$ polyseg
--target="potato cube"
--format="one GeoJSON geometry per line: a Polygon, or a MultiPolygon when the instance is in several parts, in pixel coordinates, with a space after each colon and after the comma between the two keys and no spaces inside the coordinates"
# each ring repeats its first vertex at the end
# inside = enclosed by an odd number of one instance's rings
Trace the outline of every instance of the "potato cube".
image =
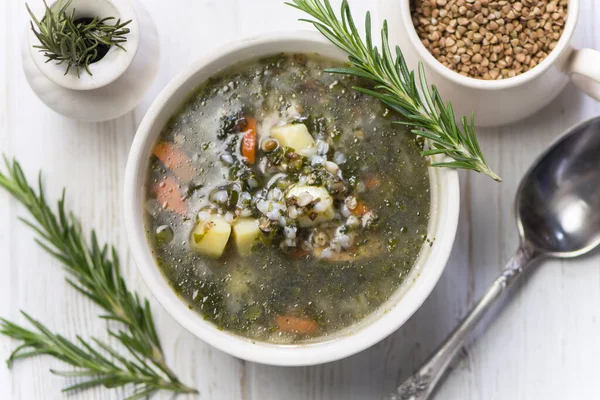
{"type": "Polygon", "coordinates": [[[319,204],[313,206],[318,209],[311,212],[307,215],[303,215],[298,218],[298,221],[301,227],[307,227],[314,226],[320,223],[334,219],[333,199],[324,187],[314,186],[294,186],[286,193],[286,198],[295,197],[301,200],[308,195],[310,195],[309,199],[312,198],[311,202],[319,198],[319,204]]]}
{"type": "Polygon", "coordinates": [[[275,127],[271,129],[270,134],[274,138],[284,147],[289,147],[295,150],[296,152],[301,153],[311,147],[315,147],[315,141],[304,124],[290,124],[288,125],[275,127]]]}
{"type": "Polygon", "coordinates": [[[191,249],[202,255],[213,258],[219,258],[223,253],[231,233],[231,226],[222,216],[214,214],[209,216],[206,220],[199,220],[191,234],[190,243],[191,249]]]}
{"type": "Polygon", "coordinates": [[[238,218],[233,225],[233,234],[235,243],[239,253],[244,256],[249,254],[253,246],[256,242],[260,234],[259,221],[253,218],[238,218]]]}

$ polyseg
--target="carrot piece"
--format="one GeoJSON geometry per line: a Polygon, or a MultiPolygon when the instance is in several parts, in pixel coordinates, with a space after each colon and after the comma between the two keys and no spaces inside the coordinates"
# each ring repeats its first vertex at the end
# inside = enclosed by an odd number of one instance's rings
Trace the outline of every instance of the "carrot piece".
{"type": "Polygon", "coordinates": [[[365,187],[368,189],[372,189],[377,187],[381,185],[381,181],[377,176],[373,175],[373,176],[368,177],[365,182],[365,187]]]}
{"type": "Polygon", "coordinates": [[[286,316],[277,316],[275,321],[280,331],[288,333],[301,334],[307,335],[316,333],[318,331],[319,327],[318,323],[312,319],[292,316],[286,316]]]}
{"type": "Polygon", "coordinates": [[[290,256],[295,259],[299,259],[308,254],[307,252],[301,249],[297,249],[290,253],[290,256]]]}
{"type": "Polygon", "coordinates": [[[170,210],[179,214],[184,215],[187,213],[187,206],[180,191],[178,182],[173,177],[167,177],[154,186],[153,190],[156,197],[162,207],[170,210]]]}
{"type": "Polygon", "coordinates": [[[242,154],[247,160],[250,164],[254,164],[256,159],[257,137],[257,131],[256,127],[257,123],[256,119],[246,117],[247,127],[243,137],[242,142],[241,148],[242,154]]]}
{"type": "Polygon", "coordinates": [[[153,150],[153,154],[162,162],[164,166],[170,170],[179,178],[185,181],[191,181],[194,175],[191,166],[191,161],[186,153],[177,147],[173,143],[165,142],[161,142],[156,145],[153,150]]]}
{"type": "Polygon", "coordinates": [[[358,216],[364,216],[367,212],[371,211],[364,201],[358,199],[356,207],[351,211],[353,215],[358,216]]]}

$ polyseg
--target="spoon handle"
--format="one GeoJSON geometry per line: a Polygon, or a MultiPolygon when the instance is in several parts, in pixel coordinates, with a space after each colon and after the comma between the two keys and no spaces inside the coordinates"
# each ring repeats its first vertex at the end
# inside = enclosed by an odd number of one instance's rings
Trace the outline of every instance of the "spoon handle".
{"type": "Polygon", "coordinates": [[[525,243],[519,249],[515,255],[510,259],[502,273],[489,288],[484,295],[427,361],[397,389],[396,393],[387,398],[391,400],[426,400],[430,399],[434,390],[452,361],[462,346],[467,336],[481,318],[496,302],[502,295],[522,274],[525,268],[537,255],[536,251],[525,243]]]}

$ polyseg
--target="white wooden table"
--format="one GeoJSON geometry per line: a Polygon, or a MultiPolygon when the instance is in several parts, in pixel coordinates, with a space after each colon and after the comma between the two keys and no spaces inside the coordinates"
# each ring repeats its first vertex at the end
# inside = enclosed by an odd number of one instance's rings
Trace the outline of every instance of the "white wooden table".
{"type": "MultiPolygon", "coordinates": [[[[540,151],[567,127],[599,113],[599,105],[570,86],[548,108],[523,122],[496,129],[480,130],[480,141],[492,167],[505,179],[502,185],[472,174],[461,174],[462,202],[460,225],[453,255],[439,284],[421,309],[395,334],[367,351],[335,363],[310,368],[277,368],[243,362],[209,347],[176,324],[156,302],[152,302],[161,337],[170,363],[186,383],[191,383],[201,391],[203,399],[268,400],[322,399],[373,400],[394,389],[439,343],[495,277],[515,249],[518,241],[513,216],[513,199],[520,178],[540,151]]],[[[46,108],[29,89],[21,68],[20,44],[27,18],[23,0],[1,0],[0,11],[0,152],[17,157],[31,178],[42,167],[49,198],[57,197],[63,185],[68,187],[68,205],[83,219],[84,227],[95,227],[102,238],[114,243],[120,248],[130,286],[151,298],[129,256],[121,215],[122,180],[128,150],[136,129],[151,101],[166,83],[186,65],[225,42],[270,31],[307,28],[295,19],[301,15],[278,0],[142,0],[158,25],[161,43],[160,71],[152,89],[136,111],[109,123],[88,124],[67,120],[46,108]]],[[[469,349],[439,391],[437,399],[477,400],[512,399],[600,399],[597,361],[600,357],[600,256],[596,254],[573,262],[550,261],[524,281],[515,298],[469,349]]],[[[60,265],[34,245],[32,232],[16,219],[26,213],[4,192],[0,192],[0,316],[24,322],[18,311],[22,309],[69,337],[81,333],[102,336],[106,326],[96,316],[100,310],[67,286],[60,265]]],[[[67,383],[47,370],[63,365],[45,356],[16,363],[10,370],[0,362],[0,399],[67,399],[59,390],[67,383]]],[[[582,16],[588,47],[600,47],[600,7],[595,0],[583,0],[582,16]]],[[[351,0],[357,19],[369,7],[376,22],[398,10],[394,0],[351,0]]],[[[97,389],[67,397],[77,399],[119,399],[125,392],[97,389]]],[[[0,359],[6,359],[17,343],[0,336],[0,359]]]]}

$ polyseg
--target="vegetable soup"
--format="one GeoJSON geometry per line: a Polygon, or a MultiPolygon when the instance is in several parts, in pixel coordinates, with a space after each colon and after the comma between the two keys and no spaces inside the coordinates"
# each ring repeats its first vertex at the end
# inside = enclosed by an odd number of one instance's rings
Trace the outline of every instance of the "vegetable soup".
{"type": "Polygon", "coordinates": [[[429,180],[426,162],[420,155],[423,145],[404,127],[392,122],[396,117],[377,100],[351,89],[360,81],[356,78],[329,74],[324,69],[344,65],[317,55],[281,54],[235,66],[206,81],[163,128],[150,160],[146,186],[145,217],[147,233],[154,257],[170,285],[191,308],[222,329],[256,340],[277,343],[292,343],[323,338],[353,324],[374,311],[397,290],[413,266],[426,240],[430,206],[429,180]]]}

